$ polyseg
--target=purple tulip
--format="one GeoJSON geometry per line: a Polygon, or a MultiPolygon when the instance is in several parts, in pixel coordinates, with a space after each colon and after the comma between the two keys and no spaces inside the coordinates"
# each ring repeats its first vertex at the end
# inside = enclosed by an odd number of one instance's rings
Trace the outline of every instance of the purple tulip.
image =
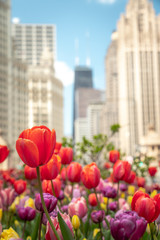
{"type": "Polygon", "coordinates": [[[102,222],[105,216],[105,212],[103,210],[99,210],[97,211],[93,211],[91,214],[91,218],[94,223],[98,223],[102,222]]]}
{"type": "Polygon", "coordinates": [[[117,202],[115,201],[110,203],[109,202],[108,208],[112,211],[116,211],[117,207],[117,202]]]}
{"type": "Polygon", "coordinates": [[[102,193],[103,193],[105,197],[110,198],[115,198],[117,196],[117,192],[115,188],[111,186],[107,185],[109,186],[105,186],[102,191],[102,193]]]}
{"type": "Polygon", "coordinates": [[[36,213],[35,209],[34,209],[30,207],[22,207],[18,208],[18,214],[21,219],[25,221],[31,221],[35,218],[36,214],[36,213]]]}
{"type": "Polygon", "coordinates": [[[121,183],[123,184],[120,184],[120,190],[123,192],[125,192],[128,188],[126,184],[125,183],[121,183]]]}
{"type": "MultiPolygon", "coordinates": [[[[57,198],[52,195],[48,193],[43,193],[43,196],[46,207],[48,211],[48,212],[52,212],[55,208],[57,204],[57,198]]],[[[42,205],[40,194],[38,194],[40,193],[36,194],[35,201],[35,206],[38,211],[43,212],[44,212],[42,205]]]]}
{"type": "Polygon", "coordinates": [[[111,232],[112,235],[115,240],[124,240],[128,239],[133,240],[139,240],[143,235],[145,231],[147,226],[147,222],[143,217],[139,217],[137,213],[133,211],[125,211],[121,210],[116,213],[115,218],[112,218],[110,222],[111,232]]]}
{"type": "Polygon", "coordinates": [[[64,205],[61,207],[61,211],[64,213],[67,213],[68,215],[68,205],[64,205]]]}
{"type": "Polygon", "coordinates": [[[59,196],[58,197],[59,200],[63,200],[65,196],[64,197],[64,193],[61,189],[59,196]]]}
{"type": "MultiPolygon", "coordinates": [[[[54,217],[53,218],[57,217],[58,213],[56,210],[53,210],[53,211],[49,213],[50,217],[54,217]]],[[[48,220],[45,213],[43,213],[42,222],[45,226],[46,225],[48,220]]]]}

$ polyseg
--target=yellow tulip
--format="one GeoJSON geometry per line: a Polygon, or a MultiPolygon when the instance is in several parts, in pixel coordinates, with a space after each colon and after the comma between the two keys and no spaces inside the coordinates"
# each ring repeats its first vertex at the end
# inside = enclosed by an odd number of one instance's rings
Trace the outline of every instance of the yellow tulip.
{"type": "Polygon", "coordinates": [[[103,197],[103,203],[107,205],[108,198],[107,197],[103,197]]]}
{"type": "Polygon", "coordinates": [[[121,198],[124,198],[125,200],[125,193],[121,193],[121,198]]]}
{"type": "Polygon", "coordinates": [[[139,187],[139,189],[137,190],[144,192],[145,193],[146,192],[144,188],[143,187],[139,187]]]}
{"type": "Polygon", "coordinates": [[[131,205],[132,200],[133,196],[128,196],[127,199],[128,204],[131,205]]]}
{"type": "Polygon", "coordinates": [[[128,194],[130,195],[134,195],[135,191],[135,187],[133,185],[129,185],[131,186],[128,186],[128,194]]]}
{"type": "Polygon", "coordinates": [[[74,229],[77,230],[80,226],[80,221],[78,216],[76,215],[75,214],[72,218],[72,224],[74,229]]]}
{"type": "Polygon", "coordinates": [[[104,203],[100,203],[100,206],[102,210],[106,211],[106,205],[104,203]]]}
{"type": "Polygon", "coordinates": [[[35,209],[35,207],[34,200],[31,198],[30,198],[26,200],[24,207],[30,207],[34,209],[35,209]]]}
{"type": "Polygon", "coordinates": [[[151,194],[150,195],[151,199],[152,198],[157,194],[157,190],[153,190],[151,194]]]}
{"type": "Polygon", "coordinates": [[[0,208],[0,222],[2,220],[2,216],[3,212],[2,208],[0,208]]]}
{"type": "Polygon", "coordinates": [[[20,237],[19,236],[11,226],[9,229],[4,229],[0,236],[0,239],[3,240],[10,240],[11,238],[15,239],[19,239],[20,237]]]}
{"type": "Polygon", "coordinates": [[[95,237],[100,230],[101,229],[95,228],[93,232],[93,238],[95,238],[95,237]]]}
{"type": "Polygon", "coordinates": [[[15,220],[14,223],[15,226],[18,227],[20,226],[20,224],[18,220],[15,220]]]}

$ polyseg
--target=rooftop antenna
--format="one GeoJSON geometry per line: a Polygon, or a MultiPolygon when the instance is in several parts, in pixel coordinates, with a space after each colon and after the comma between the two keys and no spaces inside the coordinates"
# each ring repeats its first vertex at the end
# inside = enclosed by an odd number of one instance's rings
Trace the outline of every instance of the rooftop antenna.
{"type": "Polygon", "coordinates": [[[79,55],[78,57],[79,53],[79,40],[77,37],[75,40],[75,65],[78,66],[79,64],[79,55]]]}
{"type": "Polygon", "coordinates": [[[89,45],[90,41],[89,42],[90,38],[90,34],[87,30],[86,35],[86,65],[89,67],[91,65],[90,54],[90,50],[89,52],[90,48],[90,43],[89,45]]]}

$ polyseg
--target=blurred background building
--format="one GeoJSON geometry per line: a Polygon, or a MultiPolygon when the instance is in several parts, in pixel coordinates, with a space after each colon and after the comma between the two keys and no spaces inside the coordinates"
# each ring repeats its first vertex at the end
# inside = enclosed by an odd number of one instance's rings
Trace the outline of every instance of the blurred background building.
{"type": "Polygon", "coordinates": [[[17,22],[14,21],[12,25],[12,35],[15,43],[16,49],[16,56],[18,59],[28,63],[28,65],[30,65],[35,66],[40,65],[40,61],[42,56],[42,54],[45,48],[48,48],[55,62],[56,56],[56,26],[52,24],[48,25],[49,24],[22,24],[17,21],[17,22]]]}
{"type": "MultiPolygon", "coordinates": [[[[107,52],[105,65],[106,69],[107,95],[106,93],[106,102],[107,102],[103,111],[103,116],[109,126],[115,123],[119,123],[121,127],[116,145],[128,155],[133,155],[141,142],[142,137],[147,136],[148,128],[151,124],[154,128],[156,133],[160,136],[160,16],[156,16],[152,3],[147,0],[129,0],[126,9],[126,13],[121,16],[118,22],[116,31],[112,35],[112,41],[107,52]]],[[[108,131],[107,128],[103,128],[103,132],[108,131]]]]}
{"type": "Polygon", "coordinates": [[[74,124],[77,117],[76,114],[76,90],[80,88],[93,88],[92,70],[90,67],[86,66],[76,66],[75,69],[74,87],[73,98],[73,138],[75,138],[75,129],[74,124]]]}
{"type": "Polygon", "coordinates": [[[8,107],[9,101],[8,103],[9,91],[8,86],[11,82],[11,49],[10,24],[10,15],[11,11],[10,6],[10,0],[6,1],[0,0],[0,129],[2,129],[2,135],[7,142],[8,138],[8,107]]]}
{"type": "Polygon", "coordinates": [[[96,135],[101,132],[101,127],[100,129],[101,121],[100,116],[102,109],[102,107],[105,101],[105,92],[103,91],[92,88],[84,88],[81,87],[76,90],[75,95],[75,120],[74,124],[75,130],[75,142],[81,142],[81,141],[84,135],[88,139],[92,140],[93,135],[96,135]]]}
{"type": "Polygon", "coordinates": [[[5,161],[4,167],[14,167],[17,163],[19,159],[15,149],[15,143],[20,133],[26,128],[44,124],[50,128],[55,128],[57,135],[57,139],[60,140],[63,136],[63,84],[55,77],[54,64],[56,57],[56,29],[55,25],[45,25],[11,24],[11,4],[10,0],[0,0],[0,123],[1,135],[5,144],[10,150],[8,161],[5,161]]]}
{"type": "Polygon", "coordinates": [[[13,23],[12,28],[12,36],[14,40],[16,51],[16,58],[28,64],[28,85],[29,89],[28,110],[28,119],[29,127],[36,125],[47,125],[50,129],[55,128],[57,135],[57,140],[60,141],[63,136],[63,86],[60,80],[55,77],[54,65],[56,58],[56,26],[49,24],[27,24],[13,23]]]}

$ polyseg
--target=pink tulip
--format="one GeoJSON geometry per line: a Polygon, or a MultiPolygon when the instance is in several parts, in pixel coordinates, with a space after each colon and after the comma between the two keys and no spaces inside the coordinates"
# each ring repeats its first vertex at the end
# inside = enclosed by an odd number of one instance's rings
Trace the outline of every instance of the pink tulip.
{"type": "Polygon", "coordinates": [[[9,209],[8,208],[13,202],[15,198],[15,192],[13,188],[9,187],[10,188],[6,188],[0,191],[0,201],[2,205],[3,210],[9,209]]]}
{"type": "MultiPolygon", "coordinates": [[[[51,226],[50,226],[49,222],[47,222],[47,226],[45,238],[47,240],[57,240],[56,236],[55,235],[52,230],[51,226]]],[[[56,217],[53,218],[52,216],[51,219],[56,230],[61,240],[63,240],[63,238],[60,227],[58,220],[58,218],[56,217]]],[[[71,231],[73,235],[73,230],[71,220],[70,222],[70,218],[66,213],[62,214],[61,212],[61,215],[63,219],[71,231]]]]}
{"type": "Polygon", "coordinates": [[[79,218],[83,218],[86,214],[88,210],[86,201],[84,197],[79,198],[75,199],[68,205],[68,212],[71,217],[73,217],[73,215],[77,215],[79,218]]]}

